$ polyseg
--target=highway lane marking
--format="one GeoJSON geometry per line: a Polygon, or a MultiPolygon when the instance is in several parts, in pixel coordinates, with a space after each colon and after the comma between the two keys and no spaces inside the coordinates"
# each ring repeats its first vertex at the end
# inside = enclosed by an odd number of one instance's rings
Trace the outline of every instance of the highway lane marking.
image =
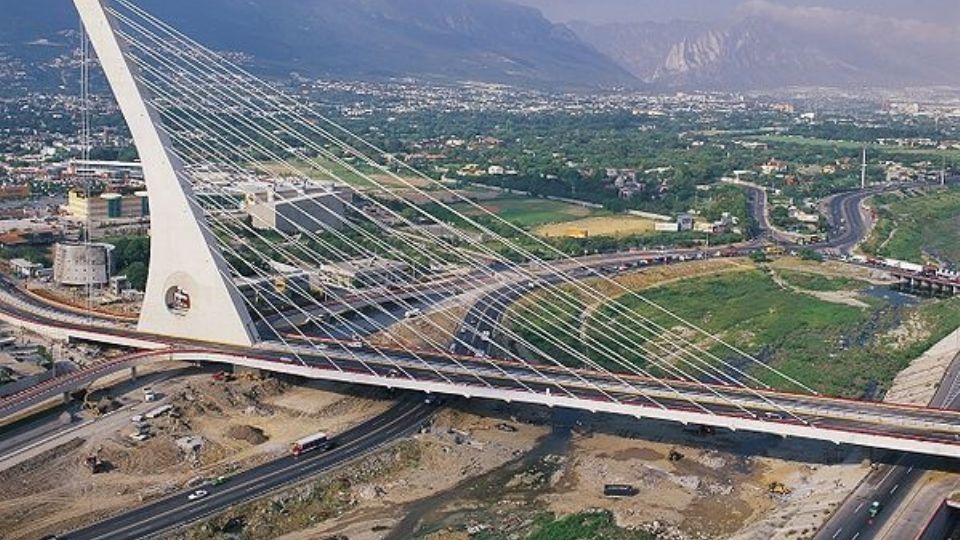
{"type": "MultiPolygon", "coordinates": [[[[761,398],[748,394],[717,397],[701,390],[695,389],[696,398],[708,404],[741,406],[762,411],[771,411],[785,410],[797,416],[860,422],[867,424],[887,426],[891,420],[903,418],[895,413],[905,411],[892,411],[882,410],[866,414],[855,412],[851,414],[851,404],[829,402],[810,412],[810,400],[796,398],[784,405],[772,404],[761,398]]],[[[596,390],[595,384],[607,392],[616,392],[634,396],[649,395],[655,397],[664,397],[664,393],[641,382],[625,385],[610,385],[610,381],[590,381],[591,387],[584,387],[582,381],[567,374],[560,374],[551,382],[564,384],[574,389],[587,390],[596,390]]],[[[955,433],[960,426],[960,420],[951,418],[944,420],[929,416],[943,411],[906,411],[914,413],[908,419],[915,424],[914,431],[922,429],[926,431],[932,428],[944,433],[955,433]]],[[[468,375],[474,376],[478,373],[500,380],[507,381],[499,370],[486,366],[480,366],[468,375]]],[[[445,373],[464,374],[446,362],[428,361],[429,367],[445,373]]],[[[405,367],[423,369],[423,364],[406,361],[399,361],[405,367]]],[[[541,380],[532,373],[528,376],[541,380]]],[[[518,366],[501,366],[505,368],[514,368],[518,366]]],[[[665,397],[677,397],[670,394],[665,397]]]]}
{"type": "Polygon", "coordinates": [[[843,528],[841,527],[842,528],[838,528],[832,537],[834,539],[842,532],[843,528]]]}
{"type": "Polygon", "coordinates": [[[889,478],[896,470],[900,463],[904,458],[902,457],[896,461],[893,465],[889,467],[887,472],[877,485],[879,486],[886,482],[889,478]]]}
{"type": "MultiPolygon", "coordinates": [[[[331,457],[331,452],[317,454],[310,460],[299,460],[291,465],[269,473],[229,487],[225,490],[212,493],[211,497],[218,495],[222,496],[230,494],[248,486],[253,485],[268,479],[296,468],[301,468],[307,464],[316,462],[325,457],[331,457]]],[[[346,454],[348,450],[353,449],[363,442],[375,435],[379,434],[403,420],[412,413],[421,409],[421,407],[413,407],[395,419],[354,440],[347,443],[335,450],[342,454],[346,454]]],[[[159,514],[154,515],[121,528],[113,530],[108,533],[94,538],[108,538],[113,535],[169,515],[182,510],[183,503],[175,508],[159,514]]],[[[318,473],[340,464],[335,462],[329,466],[321,469],[318,473]]],[[[184,494],[180,493],[170,497],[165,500],[170,501],[184,494]]],[[[160,500],[156,503],[164,502],[160,500]]]]}
{"type": "MultiPolygon", "coordinates": [[[[150,534],[151,538],[164,532],[184,526],[189,523],[193,523],[225,511],[240,504],[245,504],[266,497],[283,489],[286,485],[281,485],[268,490],[261,494],[244,497],[224,508],[213,508],[194,517],[186,522],[178,523],[163,528],[150,534]]],[[[369,447],[366,451],[356,451],[339,463],[335,463],[328,465],[310,473],[308,476],[316,476],[344,466],[368,454],[378,450],[389,444],[389,439],[369,447]]],[[[405,430],[401,430],[398,435],[404,431],[405,430]]],[[[302,482],[307,480],[305,479],[299,481],[302,482]]]]}
{"type": "Polygon", "coordinates": [[[863,507],[864,506],[864,502],[860,502],[857,506],[854,511],[854,514],[858,513],[863,507]]]}
{"type": "Polygon", "coordinates": [[[894,494],[894,492],[898,489],[899,485],[900,484],[896,484],[890,491],[889,494],[894,494]]]}
{"type": "MultiPolygon", "coordinates": [[[[354,440],[334,449],[337,455],[349,453],[347,451],[355,448],[368,439],[381,433],[399,423],[415,412],[422,410],[422,406],[415,406],[395,419],[354,440]]],[[[246,482],[230,486],[225,490],[211,493],[210,497],[222,496],[245,489],[252,484],[259,483],[297,468],[301,468],[305,465],[304,461],[298,461],[291,465],[252,479],[246,482]]],[[[114,530],[102,535],[91,537],[95,539],[108,538],[114,535],[165,517],[183,510],[183,503],[175,508],[161,513],[152,515],[147,518],[114,530]]],[[[332,452],[317,454],[306,463],[318,461],[325,457],[330,457],[332,452]]],[[[174,500],[184,494],[182,492],[155,502],[159,503],[174,500]]],[[[321,469],[312,474],[318,474],[343,463],[335,462],[330,465],[321,469]]]]}
{"type": "Polygon", "coordinates": [[[860,536],[860,532],[858,531],[852,538],[851,540],[855,540],[860,536]]]}
{"type": "Polygon", "coordinates": [[[96,419],[91,419],[69,428],[55,433],[40,440],[31,442],[25,446],[14,450],[4,455],[0,456],[0,463],[8,461],[24,453],[54,441],[60,438],[64,438],[78,430],[88,426],[96,422],[96,419]]]}

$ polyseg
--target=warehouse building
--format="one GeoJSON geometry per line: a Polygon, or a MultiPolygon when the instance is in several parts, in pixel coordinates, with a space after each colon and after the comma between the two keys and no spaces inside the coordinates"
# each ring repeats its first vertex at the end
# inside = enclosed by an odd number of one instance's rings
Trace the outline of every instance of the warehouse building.
{"type": "Polygon", "coordinates": [[[330,182],[326,183],[312,182],[304,185],[284,184],[250,183],[239,186],[245,197],[245,210],[252,219],[252,224],[255,228],[263,230],[276,230],[289,234],[297,234],[305,231],[316,232],[331,229],[339,230],[343,225],[342,217],[345,211],[344,201],[349,201],[351,196],[349,188],[343,184],[330,182]]]}
{"type": "Polygon", "coordinates": [[[56,284],[66,286],[84,286],[88,285],[99,286],[107,285],[113,272],[113,260],[112,253],[114,246],[109,244],[101,243],[88,244],[72,243],[60,243],[55,246],[53,276],[56,284]]]}

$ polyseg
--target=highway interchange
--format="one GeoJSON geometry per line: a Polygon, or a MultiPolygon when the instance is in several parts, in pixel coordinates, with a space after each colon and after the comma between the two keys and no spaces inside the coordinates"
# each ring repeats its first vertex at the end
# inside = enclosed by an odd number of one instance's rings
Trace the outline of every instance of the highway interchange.
{"type": "MultiPolygon", "coordinates": [[[[295,472],[282,460],[243,473],[202,501],[186,503],[185,494],[178,494],[70,535],[71,538],[131,538],[155,534],[174,526],[214,513],[218,510],[347,461],[407,432],[429,415],[429,407],[413,406],[400,404],[385,415],[342,435],[338,450],[300,461],[309,466],[295,472]],[[262,489],[243,492],[235,488],[257,478],[271,478],[262,489]],[[103,535],[112,530],[116,535],[103,535]]],[[[520,293],[515,287],[499,287],[482,296],[472,307],[460,329],[470,346],[455,351],[464,355],[488,350],[489,339],[506,306],[516,300],[520,293]]],[[[830,221],[836,226],[837,234],[818,248],[846,252],[865,235],[867,226],[860,210],[862,201],[873,193],[852,192],[835,197],[830,206],[830,221]]],[[[876,493],[887,490],[884,506],[892,507],[921,472],[927,458],[908,456],[895,458],[895,466],[882,466],[872,476],[881,476],[879,482],[865,482],[863,486],[874,485],[876,493]]],[[[601,397],[596,385],[625,401],[650,401],[649,394],[657,395],[657,389],[642,381],[610,386],[610,381],[597,381],[578,375],[556,373],[557,378],[581,397],[595,399],[601,397]]],[[[727,389],[720,389],[722,396],[700,396],[711,399],[718,414],[744,414],[742,407],[759,417],[783,406],[794,407],[803,404],[790,400],[779,402],[773,410],[770,403],[752,396],[743,403],[744,396],[730,396],[727,389]]],[[[843,531],[867,530],[855,538],[867,538],[870,530],[861,504],[852,497],[824,529],[818,539],[829,531],[837,532],[833,540],[855,537],[844,535],[843,531]]],[[[506,370],[512,376],[499,379],[498,383],[516,388],[518,378],[534,391],[549,393],[551,385],[544,383],[538,375],[521,366],[500,366],[492,369],[489,363],[477,361],[471,367],[485,374],[484,378],[497,380],[506,370]]],[[[604,266],[635,263],[659,252],[596,256],[596,264],[586,266],[593,271],[604,266]]],[[[766,221],[762,203],[758,199],[751,198],[751,205],[764,236],[778,237],[766,221]]],[[[427,379],[437,376],[429,370],[419,367],[414,358],[399,359],[402,370],[427,379]]],[[[443,357],[429,358],[429,362],[459,384],[471,384],[470,376],[450,370],[450,366],[437,364],[443,357]]],[[[338,360],[339,367],[363,371],[374,365],[372,355],[368,362],[338,360]]],[[[957,406],[957,395],[941,392],[931,406],[957,406]]],[[[396,376],[397,365],[381,365],[373,369],[384,378],[396,376]]],[[[805,415],[797,417],[814,423],[838,421],[834,416],[816,417],[805,415]]],[[[694,257],[694,249],[669,252],[672,257],[694,257]]],[[[330,363],[328,359],[303,355],[319,365],[330,363]]],[[[350,357],[374,352],[369,350],[346,351],[350,357]]],[[[949,374],[956,379],[960,366],[956,361],[949,374]]],[[[780,422],[793,422],[793,418],[783,418],[777,413],[778,418],[766,418],[780,422]]],[[[756,249],[758,243],[750,242],[739,249],[756,249]]],[[[956,439],[956,433],[944,433],[944,440],[956,439]]],[[[591,271],[578,271],[577,278],[587,277],[591,271]]],[[[672,405],[682,409],[690,405],[674,401],[672,405]]],[[[915,433],[920,437],[931,436],[930,431],[915,433]]],[[[919,408],[917,414],[923,416],[929,413],[919,408]]],[[[837,403],[838,411],[847,406],[837,403]]],[[[284,360],[273,355],[274,360],[284,360]]]]}

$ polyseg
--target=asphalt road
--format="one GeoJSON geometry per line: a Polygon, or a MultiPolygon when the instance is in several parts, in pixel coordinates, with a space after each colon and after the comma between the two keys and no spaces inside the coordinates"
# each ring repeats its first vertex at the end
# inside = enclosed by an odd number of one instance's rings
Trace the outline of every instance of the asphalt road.
{"type": "Polygon", "coordinates": [[[334,448],[325,452],[308,453],[299,457],[287,456],[237,474],[219,486],[205,485],[183,491],[62,536],[73,540],[122,540],[153,537],[170,530],[223,511],[229,508],[263,496],[281,488],[321,474],[371,452],[385,444],[411,434],[434,413],[435,406],[426,403],[421,399],[410,396],[403,399],[386,412],[369,421],[332,438],[334,448]],[[188,500],[188,495],[198,488],[210,493],[204,498],[194,501],[188,500]]]}
{"type": "MultiPolygon", "coordinates": [[[[815,536],[815,540],[867,540],[876,538],[885,523],[913,486],[930,469],[937,466],[938,461],[928,457],[897,453],[887,453],[877,457],[886,464],[878,465],[865,479],[815,536]],[[881,512],[874,518],[869,517],[868,508],[875,500],[881,503],[881,512]]],[[[951,363],[930,406],[960,411],[960,354],[951,363]]]]}
{"type": "Polygon", "coordinates": [[[874,188],[846,193],[837,196],[832,199],[829,208],[828,220],[831,225],[833,232],[828,240],[822,247],[835,249],[842,253],[848,253],[867,236],[868,227],[860,210],[860,206],[864,200],[885,190],[878,188],[874,188]]]}
{"type": "MultiPolygon", "coordinates": [[[[852,248],[864,239],[867,233],[867,226],[860,211],[860,205],[867,198],[891,189],[901,189],[906,186],[901,185],[894,187],[882,186],[842,193],[830,200],[827,218],[831,226],[831,233],[826,241],[804,247],[826,250],[834,250],[841,253],[849,253],[852,248]]],[[[773,227],[769,220],[767,208],[768,201],[766,191],[757,187],[749,186],[741,186],[748,192],[748,210],[758,225],[761,237],[766,237],[788,246],[797,246],[795,239],[789,235],[783,234],[773,227]]]]}

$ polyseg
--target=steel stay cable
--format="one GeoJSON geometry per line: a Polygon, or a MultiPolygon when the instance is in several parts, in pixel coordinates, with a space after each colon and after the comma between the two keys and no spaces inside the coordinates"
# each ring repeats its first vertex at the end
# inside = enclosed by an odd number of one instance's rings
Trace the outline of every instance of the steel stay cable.
{"type": "MultiPolygon", "coordinates": [[[[720,372],[722,377],[727,378],[736,385],[743,386],[741,382],[729,376],[729,375],[715,367],[706,362],[702,360],[698,359],[699,361],[703,362],[710,368],[716,369],[720,372]]],[[[670,356],[675,356],[679,353],[686,352],[690,355],[689,351],[685,351],[682,349],[670,351],[670,356]]],[[[628,329],[628,331],[639,337],[643,340],[649,339],[637,333],[636,329],[628,329]]],[[[695,382],[699,382],[696,378],[690,377],[688,378],[695,382]]],[[[760,382],[748,375],[744,374],[745,376],[754,380],[759,383],[760,382]]],[[[623,324],[616,321],[617,325],[626,328],[623,324]]],[[[716,358],[726,365],[725,362],[714,356],[716,358]]],[[[708,375],[712,378],[716,377],[713,375],[708,375]]],[[[693,364],[689,361],[685,361],[689,364],[693,364]]],[[[698,370],[703,371],[701,368],[697,367],[698,370]]],[[[358,171],[354,171],[360,174],[363,174],[358,171]]],[[[634,313],[633,315],[635,316],[638,314],[634,313]]],[[[351,166],[348,164],[346,165],[349,167],[351,166]]],[[[743,374],[742,370],[739,372],[743,374]]],[[[648,327],[646,329],[650,330],[648,327]]]]}
{"type": "MultiPolygon", "coordinates": [[[[711,334],[702,328],[683,319],[665,308],[654,303],[612,279],[585,266],[580,267],[596,277],[613,285],[631,296],[636,297],[643,302],[668,315],[721,345],[730,349],[765,369],[769,370],[800,388],[815,394],[816,392],[793,378],[758,360],[751,355],[711,334]]],[[[248,73],[228,60],[222,58],[165,23],[126,1],[121,0],[121,3],[179,41],[196,48],[205,55],[212,58],[219,64],[225,64],[264,86],[286,97],[283,93],[278,91],[271,85],[248,73]]],[[[559,255],[565,260],[577,262],[552,246],[533,236],[472,201],[460,195],[406,164],[401,165],[413,173],[438,185],[464,202],[537,242],[538,244],[559,255]]],[[[382,155],[383,151],[336,122],[311,109],[306,108],[325,122],[359,141],[382,155]]],[[[402,182],[405,180],[386,168],[367,158],[371,165],[402,182]]],[[[739,371],[735,366],[731,366],[720,358],[714,357],[729,367],[739,371]]],[[[359,151],[352,149],[357,156],[364,156],[359,151]]],[[[678,335],[681,340],[686,339],[678,335]]],[[[300,107],[295,101],[295,106],[300,107]]]]}
{"type": "MultiPolygon", "coordinates": [[[[690,378],[691,380],[696,381],[696,379],[690,378]]],[[[671,354],[676,354],[675,352],[671,352],[671,354]]],[[[297,172],[299,173],[299,171],[294,171],[297,172]]]]}
{"type": "MultiPolygon", "coordinates": [[[[691,381],[699,383],[699,382],[696,378],[690,377],[686,377],[691,381]]],[[[670,351],[670,353],[669,354],[673,356],[677,355],[677,351],[676,350],[674,351],[670,351]]],[[[697,370],[703,371],[699,366],[695,366],[697,370]]],[[[739,384],[735,379],[731,379],[734,383],[739,384]]],[[[714,379],[716,377],[713,375],[707,375],[714,379]]],[[[294,171],[299,174],[302,171],[294,171]]],[[[630,366],[625,366],[629,368],[633,367],[632,365],[630,366]]],[[[721,374],[726,375],[722,372],[721,370],[721,374]]],[[[654,344],[658,346],[660,345],[658,344],[654,344]]],[[[622,361],[620,365],[623,365],[622,361]]],[[[688,363],[690,363],[689,360],[688,363]]]]}
{"type": "Polygon", "coordinates": [[[629,384],[629,383],[628,382],[628,384],[629,384]]]}

